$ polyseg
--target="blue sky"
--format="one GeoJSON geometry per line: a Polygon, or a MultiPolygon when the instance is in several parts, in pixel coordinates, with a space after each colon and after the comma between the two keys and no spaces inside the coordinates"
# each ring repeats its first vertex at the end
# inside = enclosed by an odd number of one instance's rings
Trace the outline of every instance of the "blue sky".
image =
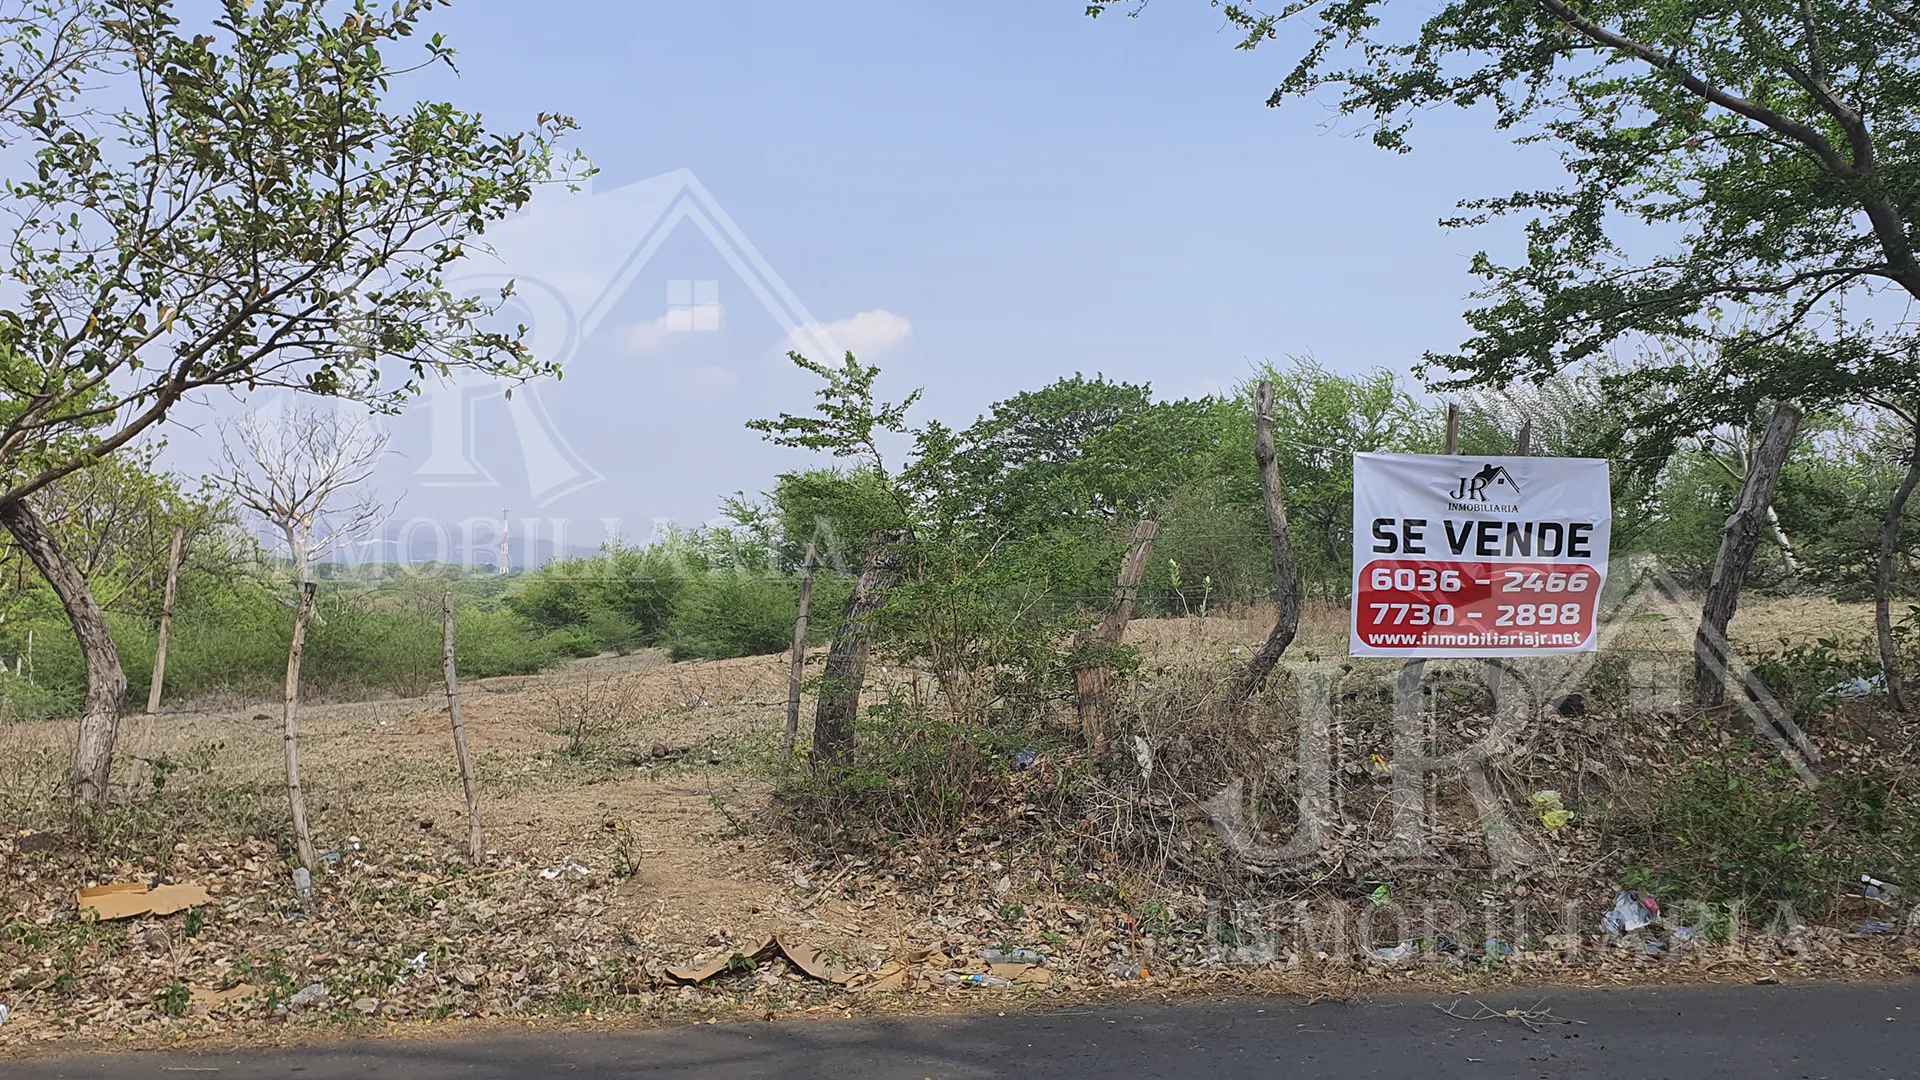
{"type": "MultiPolygon", "coordinates": [[[[568,113],[583,125],[576,142],[602,170],[580,222],[615,246],[647,223],[621,220],[606,192],[686,169],[814,320],[882,366],[889,397],[925,386],[923,415],[963,423],[994,401],[1079,370],[1150,383],[1164,396],[1196,395],[1234,382],[1259,360],[1309,352],[1334,369],[1411,368],[1423,351],[1457,345],[1472,252],[1511,243],[1513,232],[1451,234],[1435,224],[1459,199],[1552,182],[1552,160],[1502,140],[1482,117],[1448,111],[1425,118],[1412,155],[1379,152],[1321,102],[1263,103],[1296,54],[1286,39],[1249,55],[1201,0],[1156,0],[1140,18],[1086,18],[1079,0],[801,4],[460,0],[431,20],[458,51],[459,76],[436,75],[405,87],[481,110],[496,128],[526,127],[539,111],[568,113]]],[[[586,484],[564,493],[533,478],[504,402],[468,393],[470,456],[488,475],[474,486],[445,487],[428,474],[430,409],[392,424],[396,459],[381,481],[404,517],[564,516],[567,545],[593,546],[609,518],[641,537],[659,520],[705,521],[732,490],[758,491],[805,459],[742,430],[745,419],[806,407],[811,387],[785,365],[786,329],[694,222],[668,234],[568,356],[565,381],[533,394],[586,484]],[[673,281],[701,282],[719,317],[688,333],[673,281]]],[[[608,276],[560,230],[540,229],[539,275],[608,276]]]]}

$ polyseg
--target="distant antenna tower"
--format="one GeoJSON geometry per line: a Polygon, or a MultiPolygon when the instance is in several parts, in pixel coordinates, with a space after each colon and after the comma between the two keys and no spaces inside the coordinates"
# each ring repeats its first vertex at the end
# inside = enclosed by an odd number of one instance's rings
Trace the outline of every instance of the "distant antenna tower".
{"type": "Polygon", "coordinates": [[[502,516],[502,526],[500,550],[501,558],[498,573],[503,575],[509,573],[510,567],[510,541],[509,518],[508,510],[503,507],[502,516]]]}

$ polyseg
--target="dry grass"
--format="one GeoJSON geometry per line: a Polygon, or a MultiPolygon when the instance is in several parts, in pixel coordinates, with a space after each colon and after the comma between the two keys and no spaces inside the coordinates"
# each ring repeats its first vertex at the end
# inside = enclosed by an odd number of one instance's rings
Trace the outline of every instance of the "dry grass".
{"type": "MultiPolygon", "coordinates": [[[[155,725],[155,751],[177,765],[164,792],[80,827],[61,815],[55,798],[72,745],[69,723],[0,725],[0,816],[15,819],[0,840],[0,926],[22,927],[0,941],[0,997],[14,1008],[0,1051],[61,1039],[256,1029],[277,1023],[270,1011],[165,1019],[153,996],[174,983],[212,988],[235,981],[235,956],[278,957],[287,984],[366,985],[388,1019],[518,1016],[616,1008],[667,1017],[720,999],[654,988],[659,967],[721,952],[768,933],[793,934],[865,965],[913,944],[968,948],[1003,937],[1073,957],[1066,970],[1094,985],[1115,955],[1206,949],[1207,881],[1243,892],[1249,885],[1195,807],[1233,774],[1256,768],[1274,792],[1291,785],[1295,726],[1279,692],[1247,721],[1220,721],[1218,686],[1271,629],[1270,610],[1134,622],[1127,640],[1143,649],[1143,668],[1126,699],[1157,768],[1151,782],[1120,767],[1095,778],[1077,833],[1052,851],[1027,843],[1020,794],[941,848],[901,852],[899,866],[798,853],[768,818],[787,677],[783,656],[669,665],[659,653],[593,658],[549,674],[477,681],[462,688],[469,737],[481,776],[490,855],[486,867],[464,866],[464,809],[442,697],[313,706],[303,712],[303,754],[319,849],[349,851],[321,875],[322,903],[297,920],[288,885],[278,710],[243,708],[163,715],[155,725]],[[152,873],[213,885],[221,908],[200,940],[182,941],[175,923],[88,929],[73,920],[72,887],[152,873]],[[426,949],[432,970],[380,988],[375,975],[426,949]],[[1165,920],[1160,939],[1116,937],[1116,920],[1144,920],[1149,909],[1165,920]],[[537,871],[578,863],[592,872],[543,880],[537,871]],[[55,843],[23,842],[18,829],[48,830],[55,843]]],[[[1385,686],[1396,664],[1358,663],[1337,765],[1355,848],[1314,896],[1350,900],[1372,888],[1381,869],[1359,842],[1382,823],[1385,789],[1362,772],[1369,753],[1389,751],[1386,708],[1361,688],[1385,686]]],[[[1571,721],[1545,736],[1498,783],[1515,798],[1551,785],[1576,801],[1609,785],[1631,755],[1660,754],[1676,733],[1654,726],[1622,734],[1598,722],[1571,721]]],[[[1783,636],[1853,634],[1871,617],[1862,607],[1801,599],[1748,602],[1733,630],[1744,644],[1764,646],[1783,636]]],[[[1464,870],[1433,876],[1434,890],[1481,904],[1485,872],[1471,867],[1479,819],[1455,791],[1436,803],[1438,848],[1464,870]]],[[[1550,846],[1551,870],[1532,879],[1539,900],[1590,905],[1609,883],[1594,840],[1550,846]]],[[[1308,610],[1294,655],[1335,659],[1344,655],[1345,614],[1318,605],[1308,610]]],[[[822,988],[756,975],[731,990],[773,1008],[820,1006],[822,988]]],[[[1684,656],[1685,631],[1648,617],[1620,645],[1684,656]]],[[[1332,968],[1300,977],[1315,988],[1372,981],[1332,968]]],[[[879,669],[876,685],[913,688],[913,672],[879,669]]],[[[1022,773],[1030,787],[1051,782],[1054,772],[1022,773]]],[[[1417,897],[1419,884],[1402,877],[1394,891],[1417,897]]]]}

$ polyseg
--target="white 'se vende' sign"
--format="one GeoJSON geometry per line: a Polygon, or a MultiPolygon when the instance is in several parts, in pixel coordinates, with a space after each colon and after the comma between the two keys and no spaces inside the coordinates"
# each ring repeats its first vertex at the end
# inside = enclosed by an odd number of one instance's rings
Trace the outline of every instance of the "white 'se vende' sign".
{"type": "Polygon", "coordinates": [[[1599,459],[1356,454],[1354,464],[1354,572],[1350,651],[1352,655],[1418,657],[1525,656],[1596,650],[1597,604],[1606,575],[1611,529],[1609,463],[1599,459]]]}

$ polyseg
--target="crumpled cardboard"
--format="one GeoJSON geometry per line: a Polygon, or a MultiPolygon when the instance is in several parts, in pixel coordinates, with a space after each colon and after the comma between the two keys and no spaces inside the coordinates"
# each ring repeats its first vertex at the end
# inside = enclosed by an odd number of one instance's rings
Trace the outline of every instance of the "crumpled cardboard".
{"type": "Polygon", "coordinates": [[[76,905],[83,916],[91,912],[96,919],[103,921],[119,920],[145,915],[164,916],[211,903],[211,898],[204,888],[196,885],[170,884],[150,889],[145,883],[134,882],[113,884],[76,891],[76,905]]]}

